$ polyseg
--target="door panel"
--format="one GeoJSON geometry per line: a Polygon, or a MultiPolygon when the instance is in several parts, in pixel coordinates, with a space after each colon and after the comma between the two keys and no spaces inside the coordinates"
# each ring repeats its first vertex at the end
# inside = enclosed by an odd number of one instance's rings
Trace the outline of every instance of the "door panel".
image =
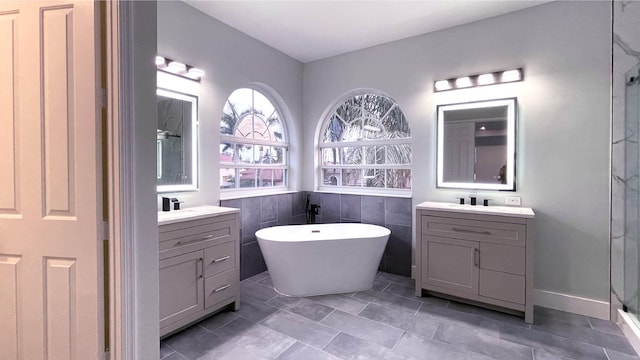
{"type": "Polygon", "coordinates": [[[93,1],[6,1],[0,2],[0,148],[0,289],[0,343],[3,349],[0,358],[17,359],[97,359],[103,351],[102,240],[99,236],[102,222],[102,196],[99,172],[101,168],[99,113],[96,103],[99,71],[96,29],[97,10],[93,1]]]}
{"type": "Polygon", "coordinates": [[[204,283],[202,266],[203,256],[203,250],[197,251],[161,260],[159,264],[159,290],[160,328],[164,327],[181,319],[204,309],[204,298],[202,294],[204,287],[204,283]]]}
{"type": "Polygon", "coordinates": [[[430,236],[423,240],[423,256],[422,263],[427,266],[423,266],[422,282],[428,284],[473,294],[478,294],[478,272],[477,261],[478,243],[476,242],[444,238],[430,236]]]}

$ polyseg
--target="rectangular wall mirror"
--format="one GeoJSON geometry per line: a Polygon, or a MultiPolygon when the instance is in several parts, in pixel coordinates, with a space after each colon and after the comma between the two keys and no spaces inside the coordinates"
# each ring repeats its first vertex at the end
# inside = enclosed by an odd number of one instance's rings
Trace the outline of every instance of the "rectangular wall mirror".
{"type": "Polygon", "coordinates": [[[157,131],[157,192],[194,191],[198,189],[198,141],[197,96],[185,94],[166,89],[157,88],[157,112],[158,116],[157,131]]]}
{"type": "Polygon", "coordinates": [[[515,170],[516,160],[515,153],[517,102],[515,98],[442,105],[437,106],[437,187],[444,188],[452,188],[486,190],[502,190],[515,191],[515,170]]]}

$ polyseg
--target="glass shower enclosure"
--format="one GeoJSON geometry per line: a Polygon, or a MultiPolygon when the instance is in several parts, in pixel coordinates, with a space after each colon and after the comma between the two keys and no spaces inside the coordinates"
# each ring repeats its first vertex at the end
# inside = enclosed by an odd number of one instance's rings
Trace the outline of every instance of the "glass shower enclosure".
{"type": "Polygon", "coordinates": [[[640,121],[640,65],[636,65],[625,74],[624,109],[624,175],[623,179],[624,183],[624,229],[622,233],[621,249],[615,249],[615,238],[612,244],[612,251],[620,250],[623,262],[622,274],[617,274],[612,270],[612,285],[613,293],[622,307],[630,316],[636,326],[640,327],[640,298],[639,294],[640,284],[640,248],[639,244],[640,236],[640,121]]]}

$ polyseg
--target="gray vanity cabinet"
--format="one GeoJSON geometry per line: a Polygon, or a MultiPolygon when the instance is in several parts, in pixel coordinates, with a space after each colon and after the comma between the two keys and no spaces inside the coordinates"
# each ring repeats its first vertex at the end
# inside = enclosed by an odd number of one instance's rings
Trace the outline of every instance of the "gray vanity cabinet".
{"type": "Polygon", "coordinates": [[[239,309],[239,213],[237,209],[214,207],[210,206],[183,210],[167,213],[159,213],[159,282],[160,336],[164,336],[227,306],[233,304],[233,310],[239,309]]]}
{"type": "Polygon", "coordinates": [[[424,290],[436,295],[452,296],[459,300],[471,300],[475,303],[487,304],[498,308],[513,310],[525,313],[525,322],[531,322],[533,318],[532,287],[532,261],[533,257],[532,238],[528,234],[528,220],[533,217],[533,212],[511,210],[505,208],[490,210],[481,207],[461,206],[457,209],[449,207],[442,209],[440,203],[423,203],[418,205],[416,215],[417,229],[416,238],[418,243],[416,247],[416,296],[422,296],[424,290]],[[512,215],[509,211],[517,212],[512,215]]]}

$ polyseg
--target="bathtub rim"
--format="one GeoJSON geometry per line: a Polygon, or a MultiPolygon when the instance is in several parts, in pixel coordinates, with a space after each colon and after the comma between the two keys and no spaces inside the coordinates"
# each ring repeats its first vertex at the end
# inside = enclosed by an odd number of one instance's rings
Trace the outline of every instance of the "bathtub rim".
{"type": "Polygon", "coordinates": [[[354,239],[360,239],[386,237],[391,235],[391,230],[387,227],[375,224],[359,223],[324,223],[322,224],[305,224],[283,225],[276,225],[257,230],[254,234],[257,240],[294,243],[299,242],[330,241],[334,241],[354,239]],[[379,229],[380,232],[375,234],[353,234],[343,235],[343,233],[337,233],[342,236],[332,237],[321,237],[313,238],[307,237],[292,239],[274,236],[275,235],[280,235],[274,229],[294,228],[307,227],[311,228],[316,227],[320,228],[320,233],[322,233],[322,228],[329,228],[336,225],[340,225],[342,227],[352,226],[353,227],[360,227],[362,226],[379,229]],[[273,231],[273,235],[269,233],[273,231]]]}

